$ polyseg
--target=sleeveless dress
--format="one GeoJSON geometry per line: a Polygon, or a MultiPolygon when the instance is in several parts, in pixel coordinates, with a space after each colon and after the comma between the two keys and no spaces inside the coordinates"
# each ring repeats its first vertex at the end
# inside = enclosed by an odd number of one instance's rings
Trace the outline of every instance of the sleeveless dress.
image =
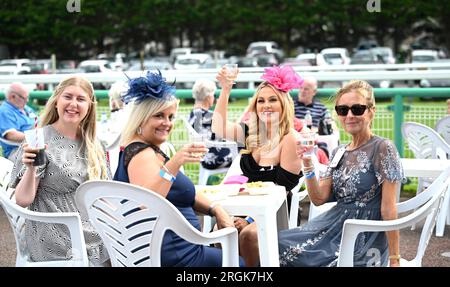
{"type": "MultiPolygon", "coordinates": [[[[193,244],[181,238],[171,231],[167,231],[163,240],[161,255],[161,265],[164,267],[222,267],[222,250],[216,248],[193,244]]],[[[199,230],[201,228],[200,223],[194,211],[193,207],[195,200],[195,188],[190,179],[181,172],[178,172],[166,198],[179,210],[192,226],[199,230]]],[[[128,168],[128,164],[135,155],[147,148],[152,148],[158,153],[163,154],[167,162],[168,158],[157,146],[136,142],[128,145],[119,155],[119,162],[117,170],[114,176],[114,180],[125,182],[129,183],[128,168]]],[[[243,261],[241,260],[241,266],[243,266],[243,261]]]]}
{"type": "MultiPolygon", "coordinates": [[[[338,201],[336,205],[331,209],[299,227],[279,232],[279,246],[280,266],[291,266],[295,267],[302,266],[336,266],[338,257],[343,224],[346,219],[382,220],[381,211],[382,183],[386,180],[393,182],[403,181],[404,177],[398,153],[391,141],[375,136],[366,143],[354,150],[345,152],[335,169],[329,166],[324,176],[332,178],[332,195],[330,200],[338,201]]],[[[358,235],[355,246],[354,261],[354,266],[387,266],[388,256],[388,246],[385,232],[365,232],[358,235]]],[[[333,158],[338,149],[346,146],[340,145],[333,153],[333,158]]]]}

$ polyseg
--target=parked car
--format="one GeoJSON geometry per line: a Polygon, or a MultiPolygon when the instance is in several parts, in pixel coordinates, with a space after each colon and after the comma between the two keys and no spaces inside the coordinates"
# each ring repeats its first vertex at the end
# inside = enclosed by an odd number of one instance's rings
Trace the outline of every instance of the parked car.
{"type": "MultiPolygon", "coordinates": [[[[361,50],[355,53],[351,59],[351,60],[350,64],[354,65],[355,64],[363,65],[380,64],[384,64],[384,61],[381,55],[373,53],[371,49],[369,50],[361,50]]],[[[394,86],[393,82],[389,80],[367,80],[367,81],[372,87],[377,88],[389,88],[394,86]]],[[[379,71],[381,70],[376,70],[379,71]]]]}
{"type": "Polygon", "coordinates": [[[284,53],[283,51],[276,42],[272,41],[260,41],[258,42],[254,42],[250,43],[248,47],[246,52],[248,57],[249,56],[254,56],[262,54],[274,54],[278,61],[281,61],[284,57],[284,53]]]}
{"type": "Polygon", "coordinates": [[[153,58],[149,59],[145,59],[143,63],[143,67],[141,66],[141,62],[137,61],[132,64],[128,70],[130,71],[149,70],[155,69],[164,70],[168,70],[172,69],[172,66],[169,61],[168,58],[153,58]]]}
{"type": "Polygon", "coordinates": [[[186,70],[187,69],[199,69],[206,61],[211,59],[211,57],[209,54],[201,53],[196,53],[192,54],[184,55],[179,55],[176,60],[174,66],[174,68],[179,70],[182,69],[186,70]]]}
{"type": "Polygon", "coordinates": [[[194,49],[190,47],[186,47],[184,48],[173,48],[170,53],[169,58],[170,63],[173,64],[174,64],[178,56],[183,55],[188,55],[194,52],[194,49]]]}
{"type": "MultiPolygon", "coordinates": [[[[447,78],[439,79],[424,79],[420,80],[420,84],[419,82],[420,87],[450,87],[450,76],[449,74],[447,78]]],[[[433,61],[436,63],[450,63],[450,59],[441,59],[433,61]]],[[[429,69],[432,70],[447,70],[450,68],[446,67],[433,67],[429,69]]]]}
{"type": "Polygon", "coordinates": [[[373,52],[373,53],[381,55],[381,56],[383,59],[384,63],[389,64],[395,64],[396,62],[392,49],[389,47],[376,47],[369,50],[373,52]]]}
{"type": "Polygon", "coordinates": [[[84,72],[88,73],[110,72],[113,71],[109,61],[105,60],[87,60],[81,62],[78,67],[80,69],[84,72]]]}
{"type": "Polygon", "coordinates": [[[350,58],[348,50],[345,48],[328,48],[321,50],[320,54],[322,55],[328,65],[346,65],[350,64],[350,58]]]}
{"type": "Polygon", "coordinates": [[[413,50],[412,53],[412,58],[411,62],[414,63],[434,62],[434,61],[438,60],[438,52],[434,50],[413,50]]]}
{"type": "Polygon", "coordinates": [[[298,60],[308,61],[309,62],[311,66],[320,66],[325,65],[327,64],[322,54],[310,53],[302,53],[304,54],[300,54],[295,58],[298,60]]]}
{"type": "Polygon", "coordinates": [[[280,64],[279,63],[279,61],[275,55],[276,54],[259,54],[255,55],[259,67],[269,67],[280,64]]]}
{"type": "MultiPolygon", "coordinates": [[[[0,77],[5,76],[10,76],[28,74],[30,73],[30,67],[22,66],[23,67],[18,67],[15,65],[2,65],[4,66],[0,66],[0,77]]],[[[36,84],[25,84],[25,86],[29,91],[36,90],[37,87],[36,84]]],[[[9,87],[10,84],[0,84],[0,91],[4,91],[5,89],[9,87]]]]}
{"type": "Polygon", "coordinates": [[[357,52],[352,56],[350,60],[350,64],[359,64],[363,65],[368,64],[384,64],[384,61],[381,55],[375,53],[371,51],[373,50],[362,50],[357,52]]]}
{"type": "Polygon", "coordinates": [[[31,61],[30,59],[5,59],[0,61],[0,66],[15,66],[18,68],[24,67],[23,66],[31,61]]]}

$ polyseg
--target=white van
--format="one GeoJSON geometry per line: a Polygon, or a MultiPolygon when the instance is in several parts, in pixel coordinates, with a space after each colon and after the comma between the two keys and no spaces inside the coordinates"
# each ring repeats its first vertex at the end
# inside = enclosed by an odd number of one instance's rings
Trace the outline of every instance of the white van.
{"type": "Polygon", "coordinates": [[[434,50],[413,50],[412,53],[412,57],[411,62],[414,63],[434,62],[434,61],[438,60],[438,52],[434,50]]]}

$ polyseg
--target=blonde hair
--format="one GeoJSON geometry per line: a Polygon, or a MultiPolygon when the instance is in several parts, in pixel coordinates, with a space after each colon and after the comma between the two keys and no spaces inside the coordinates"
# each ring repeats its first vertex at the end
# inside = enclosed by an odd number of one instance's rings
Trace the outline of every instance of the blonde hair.
{"type": "Polygon", "coordinates": [[[155,100],[150,98],[138,103],[133,102],[127,105],[132,105],[130,113],[130,117],[124,128],[123,127],[120,143],[121,146],[126,146],[132,139],[137,133],[138,128],[144,123],[152,116],[174,105],[178,108],[179,100],[173,97],[169,101],[159,100],[155,100]]]}
{"type": "Polygon", "coordinates": [[[284,136],[289,133],[292,126],[293,128],[294,108],[294,103],[289,93],[280,91],[268,82],[263,82],[258,87],[250,101],[247,111],[248,111],[250,117],[247,123],[249,130],[249,135],[246,140],[246,149],[242,150],[242,153],[250,153],[255,149],[259,147],[271,149],[278,145],[284,136]],[[278,97],[281,103],[282,111],[279,120],[278,128],[275,135],[270,139],[265,139],[266,131],[266,127],[263,121],[260,120],[257,114],[256,109],[257,99],[260,92],[264,87],[268,87],[272,89],[278,97]]]}
{"type": "Polygon", "coordinates": [[[68,86],[75,86],[79,87],[88,94],[92,104],[90,106],[87,114],[80,124],[81,136],[83,144],[86,149],[88,172],[88,180],[99,179],[106,179],[108,174],[107,172],[106,161],[104,150],[100,143],[96,137],[96,104],[97,104],[92,84],[85,78],[78,76],[72,76],[60,82],[47,102],[41,117],[41,127],[55,123],[59,118],[59,117],[56,107],[59,97],[68,86]]]}

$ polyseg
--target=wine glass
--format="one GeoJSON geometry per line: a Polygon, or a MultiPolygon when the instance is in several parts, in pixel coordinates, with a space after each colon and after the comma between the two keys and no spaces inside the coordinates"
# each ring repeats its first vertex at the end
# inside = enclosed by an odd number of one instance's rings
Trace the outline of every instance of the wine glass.
{"type": "Polygon", "coordinates": [[[233,84],[235,84],[235,79],[237,78],[238,70],[238,65],[236,64],[225,64],[224,66],[226,70],[228,79],[233,81],[233,84]]]}

